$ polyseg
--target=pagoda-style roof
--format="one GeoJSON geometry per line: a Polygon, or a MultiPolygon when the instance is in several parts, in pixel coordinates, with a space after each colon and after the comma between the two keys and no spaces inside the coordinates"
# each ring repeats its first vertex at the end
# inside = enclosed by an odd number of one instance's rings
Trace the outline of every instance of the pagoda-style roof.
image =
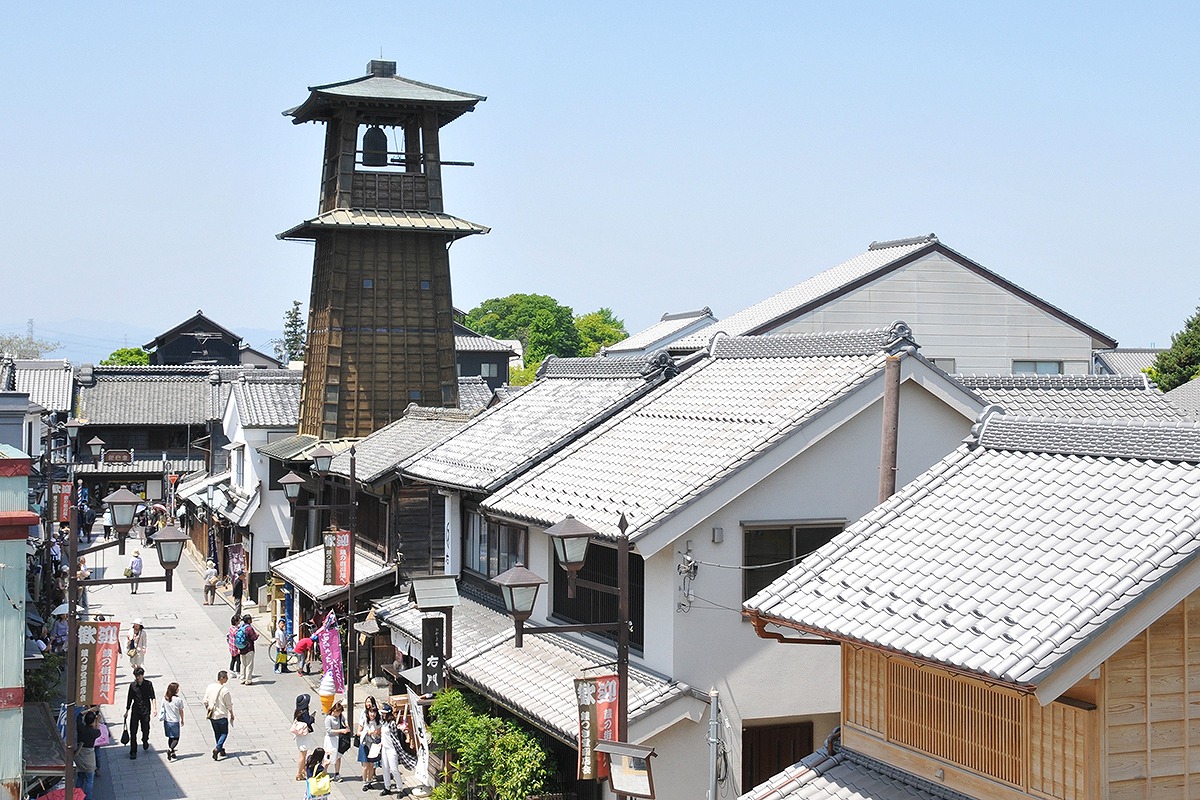
{"type": "Polygon", "coordinates": [[[395,74],[396,62],[373,60],[368,63],[366,75],[348,80],[309,87],[311,94],[301,105],[283,112],[284,116],[291,116],[295,124],[311,121],[330,120],[335,108],[356,107],[363,111],[377,111],[386,116],[431,108],[437,109],[438,126],[443,126],[469,111],[485,97],[408,79],[395,74]]]}
{"type": "Polygon", "coordinates": [[[439,212],[408,210],[352,209],[333,209],[277,235],[280,240],[314,239],[319,231],[334,229],[354,229],[393,232],[415,232],[441,234],[455,239],[474,234],[487,234],[490,228],[439,212]]]}

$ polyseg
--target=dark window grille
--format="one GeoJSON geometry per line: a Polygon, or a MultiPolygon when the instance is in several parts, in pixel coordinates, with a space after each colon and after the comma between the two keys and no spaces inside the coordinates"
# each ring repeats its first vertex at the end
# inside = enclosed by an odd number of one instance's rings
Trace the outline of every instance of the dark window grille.
{"type": "MultiPolygon", "coordinates": [[[[618,599],[616,595],[577,586],[574,600],[567,597],[568,574],[556,564],[553,579],[553,615],[561,620],[573,623],[593,624],[614,623],[618,616],[618,599]]],[[[617,588],[617,552],[615,548],[592,542],[588,548],[584,565],[577,576],[581,579],[617,588]]],[[[632,624],[631,645],[644,646],[644,562],[641,556],[630,552],[629,559],[630,614],[632,624]]],[[[601,633],[603,637],[615,642],[616,633],[601,633]]]]}

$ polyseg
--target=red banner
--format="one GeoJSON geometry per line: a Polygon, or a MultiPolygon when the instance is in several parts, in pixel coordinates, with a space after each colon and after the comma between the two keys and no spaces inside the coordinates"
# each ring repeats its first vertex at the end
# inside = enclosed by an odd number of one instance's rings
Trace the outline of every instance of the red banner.
{"type": "Polygon", "coordinates": [[[606,675],[592,678],[575,679],[575,687],[579,713],[578,762],[578,778],[586,780],[602,780],[608,776],[608,755],[594,751],[597,741],[615,741],[617,737],[617,719],[619,707],[619,680],[617,675],[606,675]]]}
{"type": "Polygon", "coordinates": [[[55,483],[51,485],[52,495],[52,517],[55,522],[62,523],[70,522],[71,489],[71,485],[68,481],[64,483],[55,483]]]}
{"type": "Polygon", "coordinates": [[[339,529],[336,533],[334,549],[334,585],[348,586],[350,582],[350,560],[351,556],[349,531],[339,529]]]}
{"type": "Polygon", "coordinates": [[[120,644],[120,623],[116,621],[99,622],[78,622],[78,667],[79,683],[77,703],[81,705],[115,704],[116,675],[120,644]]]}

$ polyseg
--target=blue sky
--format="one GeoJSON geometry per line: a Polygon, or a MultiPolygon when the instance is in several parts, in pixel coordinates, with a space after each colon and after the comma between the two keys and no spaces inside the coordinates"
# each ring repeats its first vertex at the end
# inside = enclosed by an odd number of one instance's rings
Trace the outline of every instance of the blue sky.
{"type": "Polygon", "coordinates": [[[273,236],[315,213],[321,136],[317,125],[294,126],[279,113],[305,99],[306,86],[354,77],[381,51],[404,76],[488,96],[487,102],[443,130],[443,157],[478,165],[447,170],[446,211],[492,227],[492,234],[457,242],[450,253],[456,306],[515,292],[548,293],[580,314],[607,305],[635,331],[668,312],[709,306],[722,317],[862,251],[870,241],[936,232],[943,242],[1130,346],[1164,345],[1200,302],[1195,236],[1200,202],[1200,60],[1194,53],[1200,10],[1195,4],[899,3],[367,3],[9,4],[0,36],[5,202],[0,221],[4,274],[17,288],[0,332],[21,331],[32,316],[37,334],[69,344],[57,355],[91,361],[120,346],[141,344],[199,309],[263,347],[293,299],[308,300],[312,249],[273,236]]]}

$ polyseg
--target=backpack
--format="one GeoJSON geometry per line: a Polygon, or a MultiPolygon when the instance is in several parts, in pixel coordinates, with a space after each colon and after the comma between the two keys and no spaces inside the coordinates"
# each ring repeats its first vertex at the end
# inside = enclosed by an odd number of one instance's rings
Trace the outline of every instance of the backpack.
{"type": "Polygon", "coordinates": [[[234,645],[241,651],[247,651],[252,645],[251,640],[247,625],[244,623],[238,627],[234,637],[234,645]]]}

